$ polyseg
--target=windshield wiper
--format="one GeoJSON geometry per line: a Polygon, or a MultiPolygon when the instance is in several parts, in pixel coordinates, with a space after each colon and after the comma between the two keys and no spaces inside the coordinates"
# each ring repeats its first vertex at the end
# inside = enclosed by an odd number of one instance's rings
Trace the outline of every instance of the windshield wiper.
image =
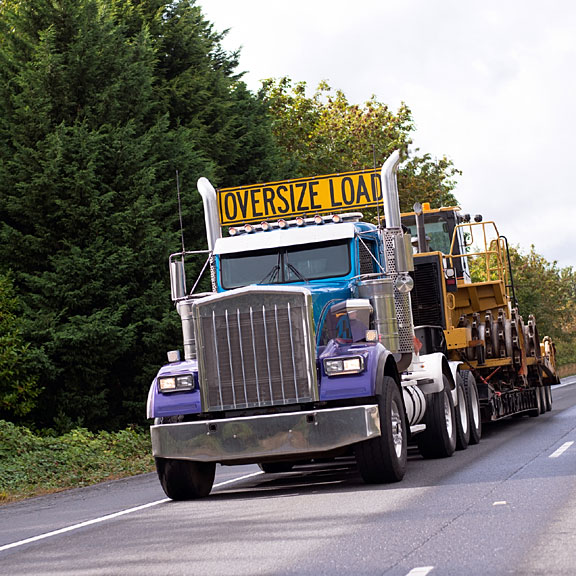
{"type": "Polygon", "coordinates": [[[304,282],[308,282],[308,280],[293,264],[289,263],[287,263],[287,268],[292,272],[293,272],[296,277],[300,280],[304,282]]]}
{"type": "Polygon", "coordinates": [[[280,267],[277,263],[266,275],[262,280],[258,282],[258,284],[273,283],[277,276],[280,269],[280,267]]]}

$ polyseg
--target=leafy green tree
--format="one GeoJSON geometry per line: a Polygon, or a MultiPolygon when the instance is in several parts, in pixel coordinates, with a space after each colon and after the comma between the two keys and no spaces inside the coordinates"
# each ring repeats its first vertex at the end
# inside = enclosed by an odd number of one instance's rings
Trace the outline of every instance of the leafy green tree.
{"type": "Polygon", "coordinates": [[[519,304],[519,310],[526,320],[529,313],[535,316],[540,337],[547,335],[551,336],[556,345],[558,360],[561,364],[576,362],[576,278],[571,267],[559,268],[556,261],[551,263],[535,251],[535,247],[531,246],[530,253],[524,254],[518,247],[510,249],[510,253],[516,294],[519,304]]]}
{"type": "Polygon", "coordinates": [[[280,79],[268,79],[262,85],[273,121],[273,130],[278,147],[282,150],[281,176],[287,178],[356,170],[380,166],[395,149],[400,149],[402,159],[407,161],[400,171],[398,177],[401,196],[401,208],[405,211],[410,211],[415,201],[430,202],[433,207],[456,204],[452,191],[455,185],[455,178],[459,172],[447,158],[436,161],[428,154],[408,159],[408,147],[412,143],[411,136],[414,127],[411,110],[403,103],[395,114],[373,96],[362,106],[350,103],[343,92],[339,90],[334,91],[326,82],[321,82],[313,95],[308,98],[305,82],[294,83],[285,77],[280,79]]]}

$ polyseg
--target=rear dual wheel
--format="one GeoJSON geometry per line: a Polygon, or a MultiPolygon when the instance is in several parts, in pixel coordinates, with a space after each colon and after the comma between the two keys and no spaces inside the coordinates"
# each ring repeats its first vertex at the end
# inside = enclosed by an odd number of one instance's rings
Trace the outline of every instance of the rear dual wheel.
{"type": "Polygon", "coordinates": [[[475,378],[472,372],[465,370],[460,373],[464,390],[466,397],[469,419],[469,425],[470,429],[469,442],[470,445],[475,445],[479,443],[482,435],[482,426],[480,402],[478,390],[475,378]]]}
{"type": "Polygon", "coordinates": [[[550,411],[552,408],[552,396],[551,387],[550,385],[544,385],[545,395],[546,411],[550,411]]]}
{"type": "Polygon", "coordinates": [[[421,454],[425,459],[451,457],[456,448],[457,437],[456,416],[448,377],[443,374],[443,389],[439,392],[427,395],[427,405],[425,417],[426,430],[418,436],[418,446],[421,454]]]}
{"type": "Polygon", "coordinates": [[[459,450],[464,450],[468,447],[470,440],[470,421],[466,396],[460,374],[457,374],[456,381],[457,404],[455,407],[457,436],[456,449],[459,450]]]}

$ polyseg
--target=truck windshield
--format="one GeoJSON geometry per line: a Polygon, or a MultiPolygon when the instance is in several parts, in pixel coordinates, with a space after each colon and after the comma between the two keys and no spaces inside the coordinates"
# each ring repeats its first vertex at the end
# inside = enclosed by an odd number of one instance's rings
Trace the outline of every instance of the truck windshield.
{"type": "Polygon", "coordinates": [[[345,239],[319,243],[312,245],[302,245],[247,252],[236,254],[226,254],[220,256],[220,277],[222,286],[225,290],[254,284],[279,284],[295,282],[306,282],[312,280],[345,276],[350,273],[351,267],[349,241],[345,239]]]}

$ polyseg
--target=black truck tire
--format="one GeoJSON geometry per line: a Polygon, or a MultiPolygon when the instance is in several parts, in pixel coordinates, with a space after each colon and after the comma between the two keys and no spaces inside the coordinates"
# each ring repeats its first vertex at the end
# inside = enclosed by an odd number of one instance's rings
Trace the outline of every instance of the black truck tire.
{"type": "Polygon", "coordinates": [[[545,391],[546,409],[546,411],[551,411],[552,407],[552,397],[551,386],[549,385],[545,385],[544,387],[545,391]]]}
{"type": "Polygon", "coordinates": [[[294,462],[288,462],[290,461],[283,462],[266,462],[258,464],[259,468],[265,473],[282,473],[291,471],[295,464],[294,462]]]}
{"type": "Polygon", "coordinates": [[[536,402],[536,406],[528,411],[528,415],[531,417],[537,417],[543,412],[542,407],[542,396],[539,387],[534,387],[534,394],[536,402]]]}
{"type": "Polygon", "coordinates": [[[466,394],[466,399],[468,407],[470,433],[469,440],[469,445],[475,445],[479,443],[482,435],[482,421],[480,403],[478,390],[475,378],[472,372],[466,370],[460,373],[464,390],[466,394]]]}
{"type": "Polygon", "coordinates": [[[203,462],[182,460],[161,458],[155,458],[156,467],[159,479],[163,489],[166,495],[173,500],[188,500],[201,498],[209,495],[214,482],[216,464],[212,462],[203,462]]]}
{"type": "Polygon", "coordinates": [[[456,388],[458,403],[455,408],[456,418],[457,437],[456,450],[464,450],[468,447],[470,439],[470,420],[466,394],[463,385],[461,376],[457,373],[456,382],[456,388]]]}
{"type": "Polygon", "coordinates": [[[547,411],[546,398],[546,391],[544,386],[543,385],[539,387],[540,397],[541,410],[541,414],[543,414],[547,411]]]}
{"type": "Polygon", "coordinates": [[[355,454],[358,467],[362,479],[369,484],[389,483],[401,481],[406,471],[407,457],[407,432],[406,420],[402,398],[399,388],[394,379],[384,375],[382,393],[377,395],[380,421],[381,435],[362,442],[356,445],[355,454]]]}
{"type": "Polygon", "coordinates": [[[455,411],[448,378],[443,374],[443,379],[444,387],[442,391],[427,395],[427,407],[425,416],[426,430],[417,436],[419,451],[425,459],[451,457],[456,448],[456,438],[457,436],[455,411]]]}

